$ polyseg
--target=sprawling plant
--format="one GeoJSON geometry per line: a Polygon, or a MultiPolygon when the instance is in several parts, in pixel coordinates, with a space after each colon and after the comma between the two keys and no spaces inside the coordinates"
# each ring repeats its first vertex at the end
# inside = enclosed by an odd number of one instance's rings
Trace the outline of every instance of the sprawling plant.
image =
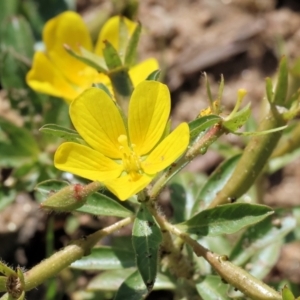
{"type": "MultiPolygon", "coordinates": [[[[65,12],[47,22],[43,32],[44,50],[36,52],[26,76],[26,82],[35,91],[65,99],[65,102],[29,91],[23,97],[19,90],[25,89],[25,84],[18,87],[2,79],[3,86],[9,90],[17,89],[18,97],[12,96],[12,107],[18,107],[18,101],[36,103],[25,110],[23,105],[21,113],[29,116],[24,128],[20,128],[5,120],[0,119],[0,126],[7,138],[0,139],[1,164],[18,170],[15,175],[20,186],[26,186],[26,180],[21,174],[35,173],[36,196],[41,202],[41,209],[52,212],[67,212],[116,217],[114,223],[89,235],[73,241],[29,270],[9,268],[4,262],[0,262],[0,291],[7,293],[0,299],[25,299],[26,293],[59,274],[65,268],[100,271],[89,283],[81,299],[143,299],[154,289],[173,290],[176,299],[229,299],[238,297],[254,299],[295,299],[289,288],[277,289],[261,281],[277,260],[280,247],[287,234],[295,230],[297,223],[297,210],[274,209],[261,203],[261,197],[254,192],[264,174],[269,174],[289,161],[289,153],[293,153],[299,143],[299,121],[294,120],[300,111],[298,86],[288,84],[289,75],[286,56],[281,58],[275,87],[270,78],[266,79],[265,113],[255,131],[244,132],[239,129],[248,123],[251,116],[250,104],[239,109],[247,91],[238,89],[236,104],[232,112],[222,111],[223,77],[216,99],[212,96],[209,83],[206,79],[208,108],[195,115],[194,119],[171,130],[170,114],[171,100],[168,87],[159,81],[158,62],[151,58],[139,64],[136,63],[136,50],[142,26],[120,16],[109,19],[100,32],[97,43],[94,48],[85,24],[79,15],[73,12],[65,12]],[[193,163],[195,156],[204,155],[211,146],[220,149],[219,138],[227,133],[245,137],[247,146],[242,151],[223,146],[224,160],[209,177],[181,171],[187,164],[193,163]],[[103,246],[98,244],[101,239],[123,228],[128,225],[132,233],[130,241],[119,242],[119,246],[103,246]],[[171,219],[166,217],[159,201],[162,190],[170,191],[170,205],[173,211],[171,219]],[[28,128],[40,126],[44,136],[39,140],[32,137],[28,128]],[[44,117],[37,123],[33,116],[38,113],[44,117]]],[[[3,77],[11,71],[7,63],[17,54],[11,50],[12,41],[6,38],[2,51],[4,56],[3,77]]],[[[27,23],[21,18],[13,21],[26,24],[17,28],[28,33],[27,23]]],[[[11,191],[7,187],[1,193],[7,197],[11,191]]],[[[32,52],[22,52],[25,58],[32,56],[32,52]]],[[[13,30],[13,23],[8,23],[8,30],[13,30]]]]}

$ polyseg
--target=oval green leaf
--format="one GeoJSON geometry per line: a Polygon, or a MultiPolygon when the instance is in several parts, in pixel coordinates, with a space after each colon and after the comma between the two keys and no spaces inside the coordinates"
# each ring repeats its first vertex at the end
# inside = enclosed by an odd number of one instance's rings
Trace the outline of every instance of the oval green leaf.
{"type": "Polygon", "coordinates": [[[260,250],[274,242],[279,241],[295,228],[297,223],[295,218],[292,216],[288,216],[280,217],[279,215],[277,219],[275,215],[267,218],[263,221],[253,226],[245,231],[238,242],[237,242],[230,255],[230,260],[235,264],[240,266],[243,265],[253,256],[260,250]]]}
{"type": "MultiPolygon", "coordinates": [[[[117,201],[107,196],[100,193],[95,193],[90,195],[86,201],[84,205],[77,209],[76,211],[90,214],[94,215],[111,216],[122,217],[126,217],[131,216],[132,212],[126,208],[117,201]]],[[[65,181],[53,180],[48,180],[38,184],[35,188],[39,201],[43,201],[48,198],[50,194],[57,192],[63,188],[69,185],[69,183],[65,181]]]]}
{"type": "Polygon", "coordinates": [[[232,234],[247,226],[260,222],[268,216],[273,213],[272,209],[266,206],[243,203],[235,203],[233,204],[228,204],[205,210],[199,213],[192,218],[185,222],[177,225],[183,231],[201,236],[215,236],[223,234],[232,234]]]}
{"type": "MultiPolygon", "coordinates": [[[[217,168],[211,175],[202,189],[194,205],[192,212],[194,214],[199,211],[208,206],[215,197],[220,190],[224,187],[228,180],[231,176],[239,160],[241,155],[239,154],[226,160],[220,164],[217,168]]],[[[235,201],[237,199],[228,199],[231,201],[235,201]]]]}
{"type": "MultiPolygon", "coordinates": [[[[87,290],[92,291],[117,291],[123,282],[125,278],[129,276],[127,275],[136,271],[132,269],[120,269],[118,270],[109,270],[102,272],[91,280],[88,285],[87,290]]],[[[177,287],[173,279],[163,274],[159,273],[158,272],[154,290],[164,289],[165,290],[173,290],[177,287]]]]}
{"type": "Polygon", "coordinates": [[[26,128],[22,128],[17,126],[10,122],[0,117],[0,165],[3,167],[16,167],[25,164],[34,162],[38,157],[39,152],[39,148],[33,136],[26,128]]]}
{"type": "Polygon", "coordinates": [[[155,280],[157,272],[158,258],[158,253],[160,244],[162,240],[162,235],[160,229],[156,223],[152,215],[148,211],[146,206],[142,204],[137,214],[136,218],[134,222],[132,233],[132,242],[136,257],[136,261],[137,267],[148,290],[151,291],[154,285],[155,280]]]}
{"type": "Polygon", "coordinates": [[[142,27],[140,23],[136,26],[136,27],[133,33],[128,42],[125,55],[125,65],[129,67],[133,65],[135,61],[136,57],[136,52],[138,43],[142,29],[142,27]]]}
{"type": "Polygon", "coordinates": [[[191,217],[191,212],[194,205],[198,200],[201,188],[204,184],[206,180],[206,176],[202,174],[198,174],[185,172],[186,173],[180,173],[175,176],[171,181],[169,185],[170,193],[171,203],[173,210],[173,218],[172,218],[175,223],[183,222],[191,217]]]}
{"type": "Polygon", "coordinates": [[[62,138],[68,141],[70,141],[79,142],[77,141],[83,142],[83,140],[79,134],[74,130],[58,125],[54,124],[47,124],[40,128],[40,130],[41,132],[62,138]]]}
{"type": "Polygon", "coordinates": [[[231,118],[230,119],[223,122],[223,127],[225,127],[228,131],[233,132],[237,131],[237,130],[245,124],[249,118],[251,114],[250,103],[248,103],[244,108],[239,111],[231,118]]]}
{"type": "Polygon", "coordinates": [[[133,213],[117,201],[107,196],[97,192],[89,196],[85,204],[75,211],[82,212],[94,215],[110,216],[123,217],[127,217],[129,216],[133,213]]]}
{"type": "Polygon", "coordinates": [[[208,128],[223,120],[219,116],[215,115],[209,115],[207,116],[200,117],[188,123],[190,131],[190,142],[192,142],[202,133],[208,128]]]}
{"type": "Polygon", "coordinates": [[[223,283],[219,276],[209,275],[207,276],[206,276],[204,280],[197,284],[196,285],[197,290],[199,294],[203,300],[210,300],[214,299],[223,300],[228,300],[232,299],[227,296],[228,284],[223,283]]]}
{"type": "Polygon", "coordinates": [[[135,300],[140,300],[145,298],[148,293],[148,291],[140,274],[138,270],[134,272],[128,277],[126,279],[121,285],[116,295],[115,296],[114,300],[122,300],[126,299],[135,300]]]}
{"type": "Polygon", "coordinates": [[[50,194],[56,193],[57,192],[63,188],[69,185],[70,184],[66,181],[54,180],[45,180],[47,181],[40,182],[40,183],[36,185],[35,190],[36,191],[35,195],[39,202],[40,201],[41,202],[48,198],[50,194]]]}
{"type": "Polygon", "coordinates": [[[70,268],[85,270],[107,270],[129,268],[135,266],[135,260],[134,253],[130,251],[123,249],[113,247],[109,247],[101,246],[102,247],[93,248],[91,252],[88,256],[85,256],[81,259],[71,264],[70,268]]]}

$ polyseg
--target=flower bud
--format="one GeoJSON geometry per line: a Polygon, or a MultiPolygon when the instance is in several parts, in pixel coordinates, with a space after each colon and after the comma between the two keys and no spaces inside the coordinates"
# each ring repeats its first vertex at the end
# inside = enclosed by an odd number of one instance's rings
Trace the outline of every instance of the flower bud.
{"type": "Polygon", "coordinates": [[[66,212],[73,211],[80,207],[84,205],[87,199],[91,192],[86,188],[88,187],[78,184],[70,185],[51,195],[48,199],[41,203],[41,208],[58,212],[66,212]]]}

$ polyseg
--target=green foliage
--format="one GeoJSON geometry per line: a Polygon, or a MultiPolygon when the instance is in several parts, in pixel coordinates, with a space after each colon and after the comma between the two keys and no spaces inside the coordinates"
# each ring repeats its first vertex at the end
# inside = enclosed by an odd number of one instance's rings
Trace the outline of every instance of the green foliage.
{"type": "Polygon", "coordinates": [[[136,51],[142,28],[141,24],[138,24],[135,29],[130,39],[129,38],[128,44],[126,48],[124,64],[127,66],[131,66],[135,63],[136,55],[136,51]]]}
{"type": "Polygon", "coordinates": [[[119,248],[111,247],[99,247],[92,249],[91,254],[82,258],[82,259],[75,262],[71,265],[72,268],[84,270],[110,270],[128,268],[135,266],[135,260],[134,253],[131,251],[119,248]]]}
{"type": "Polygon", "coordinates": [[[115,300],[130,299],[135,300],[139,300],[144,298],[148,293],[148,291],[140,274],[137,270],[135,272],[128,276],[124,282],[121,285],[114,299],[115,300]]]}
{"type": "MultiPolygon", "coordinates": [[[[186,153],[159,174],[146,174],[154,177],[150,185],[127,202],[121,202],[105,190],[105,181],[88,183],[75,176],[57,171],[53,165],[53,154],[62,140],[87,145],[71,125],[68,113],[68,105],[60,99],[36,93],[28,87],[25,78],[32,65],[34,49],[38,44],[46,20],[73,5],[64,1],[10,0],[0,2],[0,79],[4,94],[4,100],[19,122],[3,114],[0,118],[0,211],[6,210],[21,193],[40,203],[40,208],[62,213],[71,213],[67,220],[76,220],[75,227],[80,226],[79,215],[89,215],[93,220],[98,218],[107,226],[77,239],[73,227],[68,233],[72,234],[70,243],[52,255],[52,244],[47,248],[49,257],[24,273],[20,268],[14,269],[0,261],[0,292],[8,292],[1,299],[26,299],[25,291],[35,288],[49,278],[54,278],[48,283],[47,300],[56,299],[56,275],[69,265],[74,279],[88,271],[86,291],[74,291],[79,288],[72,282],[64,283],[68,274],[62,274],[62,286],[68,286],[65,291],[84,300],[131,299],[142,300],[153,290],[171,290],[175,299],[233,299],[239,297],[243,299],[274,299],[293,300],[299,291],[286,279],[280,282],[277,290],[282,290],[281,295],[262,282],[277,263],[283,244],[300,239],[299,222],[299,209],[274,208],[263,205],[266,188],[261,184],[262,178],[279,170],[299,157],[300,128],[298,119],[300,108],[299,58],[290,66],[286,57],[281,57],[275,82],[267,77],[265,84],[266,98],[271,107],[257,128],[249,103],[240,109],[241,102],[247,91],[239,90],[235,107],[231,113],[221,102],[225,82],[222,75],[216,97],[212,95],[210,84],[205,73],[208,108],[204,110],[193,120],[189,120],[190,142],[186,153]],[[224,158],[209,176],[203,172],[178,172],[194,160],[196,155],[205,155],[211,148],[224,158]],[[234,146],[220,136],[231,133],[252,138],[243,140],[244,149],[238,143],[234,146]],[[18,282],[11,292],[7,281],[18,282]],[[224,274],[229,276],[229,283],[224,282],[224,274]],[[85,188],[90,189],[84,194],[77,193],[85,188]],[[194,149],[193,155],[187,155],[194,149]]],[[[137,61],[136,53],[142,27],[139,22],[131,36],[122,17],[119,27],[118,49],[114,48],[110,42],[106,41],[102,57],[80,46],[77,53],[68,45],[64,46],[69,55],[109,77],[110,84],[92,83],[96,87],[105,91],[123,112],[122,117],[126,120],[128,101],[134,88],[128,71],[137,61]]],[[[154,70],[145,80],[160,80],[160,70],[154,70]]],[[[47,236],[50,241],[55,237],[53,230],[50,225],[47,236]]],[[[171,125],[168,121],[163,138],[169,134],[171,125]]],[[[135,159],[124,155],[124,159],[135,159]]],[[[149,152],[140,159],[144,160],[149,152]]]]}
{"type": "Polygon", "coordinates": [[[218,123],[222,120],[219,116],[213,115],[210,115],[206,116],[200,117],[194,120],[189,123],[190,133],[190,142],[194,141],[195,139],[200,138],[202,133],[207,129],[218,123]]]}
{"type": "Polygon", "coordinates": [[[82,47],[80,47],[80,54],[77,53],[71,49],[68,45],[64,45],[65,48],[68,53],[80,61],[93,68],[99,72],[103,72],[103,73],[107,72],[107,66],[106,66],[104,58],[96,55],[93,53],[82,47]]]}
{"type": "Polygon", "coordinates": [[[152,215],[148,210],[146,206],[142,205],[141,206],[138,213],[137,213],[132,232],[132,240],[134,251],[135,251],[137,267],[146,286],[148,291],[151,291],[154,285],[157,273],[158,255],[159,247],[162,240],[162,235],[160,229],[157,225],[155,220],[152,215]]]}
{"type": "Polygon", "coordinates": [[[34,161],[38,159],[39,149],[36,141],[30,132],[25,128],[19,127],[8,121],[2,118],[0,120],[0,162],[1,166],[10,167],[16,167],[34,161]]]}
{"type": "Polygon", "coordinates": [[[272,209],[266,206],[242,203],[235,203],[231,204],[227,204],[210,209],[204,210],[194,216],[190,219],[176,226],[186,232],[198,235],[199,236],[215,236],[223,234],[232,234],[247,226],[257,223],[264,219],[268,216],[273,213],[272,209]]]}
{"type": "Polygon", "coordinates": [[[200,283],[196,284],[196,287],[199,294],[203,300],[209,300],[214,299],[227,300],[231,299],[227,296],[227,293],[228,285],[223,282],[222,281],[219,276],[207,275],[200,283]]]}
{"type": "Polygon", "coordinates": [[[53,124],[47,124],[43,126],[40,129],[41,132],[44,133],[57,137],[62,138],[65,140],[70,141],[82,143],[84,143],[83,139],[80,136],[76,131],[59,125],[53,124]]]}

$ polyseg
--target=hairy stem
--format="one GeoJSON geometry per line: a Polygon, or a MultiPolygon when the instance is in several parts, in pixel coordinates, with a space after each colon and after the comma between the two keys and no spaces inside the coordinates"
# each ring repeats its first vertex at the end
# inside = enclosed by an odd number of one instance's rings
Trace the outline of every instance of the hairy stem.
{"type": "Polygon", "coordinates": [[[186,243],[191,246],[196,255],[204,258],[216,271],[220,276],[224,280],[239,290],[247,296],[254,300],[278,300],[282,299],[281,295],[276,291],[241,268],[235,265],[229,261],[227,257],[212,252],[200,245],[197,241],[193,239],[187,234],[181,231],[176,227],[169,223],[165,221],[165,226],[168,230],[182,239],[186,243]]]}
{"type": "Polygon", "coordinates": [[[99,240],[105,236],[110,234],[115,231],[120,229],[133,221],[133,217],[128,217],[112,225],[98,231],[84,238],[82,238],[73,242],[72,243],[43,261],[28,271],[24,274],[25,282],[25,290],[28,291],[36,287],[44,282],[48,279],[57,275],[61,271],[75,261],[86,255],[88,255],[91,249],[99,240]]]}
{"type": "Polygon", "coordinates": [[[182,249],[177,247],[174,242],[169,230],[165,225],[167,225],[163,217],[159,215],[156,207],[156,203],[149,201],[146,204],[148,210],[153,216],[159,225],[162,233],[163,241],[161,245],[163,258],[162,261],[163,265],[165,263],[168,268],[173,272],[176,277],[180,277],[184,278],[188,280],[192,278],[194,271],[192,265],[182,253],[182,249]]]}
{"type": "MultiPolygon", "coordinates": [[[[282,134],[282,130],[270,133],[252,137],[244,151],[242,156],[237,165],[232,175],[224,187],[217,195],[209,206],[211,208],[219,205],[228,203],[228,200],[234,198],[238,198],[244,194],[253,184],[261,172],[276,146],[282,134]]],[[[285,125],[286,122],[277,111],[277,110],[274,106],[262,121],[257,131],[264,131],[273,129],[285,125]]]]}

